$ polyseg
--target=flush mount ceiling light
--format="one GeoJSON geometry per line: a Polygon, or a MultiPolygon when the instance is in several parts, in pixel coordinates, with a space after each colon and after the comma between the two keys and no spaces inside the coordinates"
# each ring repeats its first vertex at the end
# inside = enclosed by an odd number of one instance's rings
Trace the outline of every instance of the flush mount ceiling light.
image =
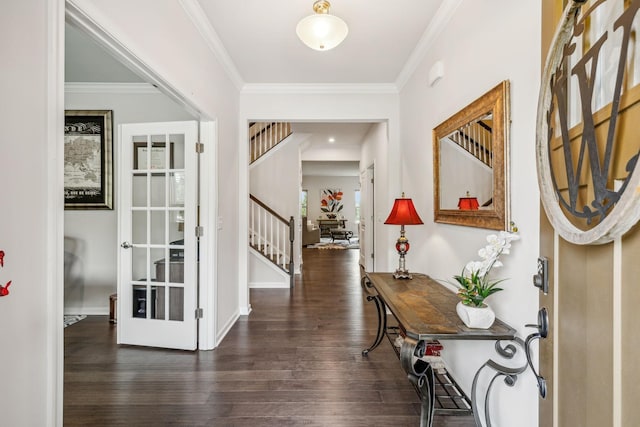
{"type": "Polygon", "coordinates": [[[341,43],[346,37],[348,33],[348,26],[342,19],[328,13],[330,6],[329,1],[323,0],[318,0],[313,5],[314,14],[303,18],[297,25],[296,32],[301,41],[314,50],[324,51],[332,49],[341,43]]]}

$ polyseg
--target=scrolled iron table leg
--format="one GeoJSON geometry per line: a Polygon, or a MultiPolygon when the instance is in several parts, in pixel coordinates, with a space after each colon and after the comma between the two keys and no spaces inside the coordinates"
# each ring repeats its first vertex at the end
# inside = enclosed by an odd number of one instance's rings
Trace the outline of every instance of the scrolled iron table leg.
{"type": "Polygon", "coordinates": [[[376,336],[374,343],[368,348],[362,351],[362,355],[365,356],[379,346],[383,339],[387,325],[386,324],[386,310],[384,304],[379,297],[375,296],[367,296],[367,301],[374,301],[375,303],[378,315],[378,324],[376,336]]]}
{"type": "Polygon", "coordinates": [[[418,389],[421,400],[421,410],[420,427],[431,427],[433,422],[433,415],[435,404],[435,385],[434,374],[432,366],[427,362],[420,359],[424,355],[426,345],[424,341],[417,341],[408,337],[405,337],[401,346],[400,353],[400,359],[401,365],[411,383],[418,389]]]}
{"type": "Polygon", "coordinates": [[[375,302],[378,318],[376,337],[372,345],[368,348],[362,351],[362,356],[368,356],[368,353],[377,348],[382,341],[384,337],[387,325],[386,308],[383,302],[378,295],[372,294],[370,290],[371,286],[366,277],[363,277],[361,284],[364,290],[368,294],[366,297],[367,301],[373,301],[375,302]]]}
{"type": "MultiPolygon", "coordinates": [[[[524,365],[513,367],[508,367],[489,359],[479,368],[474,377],[472,385],[471,398],[472,408],[475,422],[477,426],[492,427],[490,412],[490,398],[493,386],[498,379],[502,379],[507,386],[512,387],[514,386],[519,375],[526,371],[528,366],[525,361],[524,365]],[[493,375],[490,379],[486,390],[483,396],[479,395],[479,379],[481,374],[486,371],[493,375]],[[481,418],[480,409],[483,406],[484,420],[481,418]],[[479,401],[482,397],[483,401],[479,401]]],[[[509,341],[504,341],[500,340],[496,341],[494,347],[499,356],[507,360],[513,360],[517,352],[525,348],[525,343],[517,337],[509,341]]]]}

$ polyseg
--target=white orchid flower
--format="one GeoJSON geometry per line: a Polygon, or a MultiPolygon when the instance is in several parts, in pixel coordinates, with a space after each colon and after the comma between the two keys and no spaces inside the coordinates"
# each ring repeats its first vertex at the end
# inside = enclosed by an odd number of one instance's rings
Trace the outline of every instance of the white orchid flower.
{"type": "Polygon", "coordinates": [[[478,272],[482,269],[483,265],[483,263],[479,261],[471,261],[465,265],[464,271],[470,275],[476,274],[478,272]]]}
{"type": "Polygon", "coordinates": [[[502,255],[506,255],[510,253],[511,241],[521,238],[516,234],[502,231],[497,234],[491,234],[486,237],[488,244],[478,251],[478,255],[482,261],[472,261],[467,264],[464,269],[465,273],[471,275],[476,274],[480,277],[487,275],[493,267],[500,267],[504,265],[498,258],[502,255]]]}
{"type": "Polygon", "coordinates": [[[519,234],[504,231],[500,231],[499,233],[499,237],[502,239],[506,240],[508,242],[521,239],[520,238],[519,234]]]}
{"type": "Polygon", "coordinates": [[[503,263],[501,261],[497,260],[493,263],[492,267],[502,267],[503,265],[503,263]]]}
{"type": "Polygon", "coordinates": [[[462,298],[462,303],[466,305],[477,306],[481,306],[485,297],[503,289],[494,287],[502,280],[491,280],[486,277],[493,267],[502,267],[503,263],[499,259],[501,255],[505,255],[510,254],[511,242],[520,239],[520,236],[514,233],[501,231],[497,234],[491,234],[486,237],[487,245],[478,251],[478,255],[481,260],[468,262],[463,269],[462,276],[454,276],[459,285],[458,295],[462,298]]]}

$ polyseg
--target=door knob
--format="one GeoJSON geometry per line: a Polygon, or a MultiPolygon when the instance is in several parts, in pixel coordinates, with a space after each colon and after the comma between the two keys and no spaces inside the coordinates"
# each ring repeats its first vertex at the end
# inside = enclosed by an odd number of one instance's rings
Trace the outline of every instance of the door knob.
{"type": "Polygon", "coordinates": [[[133,245],[126,241],[121,244],[121,248],[128,249],[133,247],[133,245]]]}
{"type": "MultiPolygon", "coordinates": [[[[538,329],[539,338],[546,338],[548,334],[548,313],[546,307],[542,307],[538,312],[538,324],[526,324],[525,327],[530,327],[538,329]]],[[[534,335],[536,334],[531,334],[534,335]]]]}
{"type": "Polygon", "coordinates": [[[538,324],[527,324],[526,327],[531,327],[536,328],[538,332],[530,334],[525,341],[525,352],[528,364],[536,378],[540,395],[543,399],[546,398],[547,390],[546,380],[536,370],[533,365],[530,349],[531,344],[534,340],[548,337],[548,324],[549,326],[548,313],[546,307],[542,307],[538,313],[538,324]]]}

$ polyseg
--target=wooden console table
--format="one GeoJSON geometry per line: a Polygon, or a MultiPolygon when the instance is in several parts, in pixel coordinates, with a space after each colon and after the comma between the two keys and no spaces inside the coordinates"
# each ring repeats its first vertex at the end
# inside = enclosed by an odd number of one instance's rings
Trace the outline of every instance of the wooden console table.
{"type": "MultiPolygon", "coordinates": [[[[402,367],[421,398],[421,426],[431,426],[435,407],[436,389],[434,371],[429,363],[421,359],[425,355],[426,343],[431,340],[496,340],[496,349],[502,357],[512,358],[516,351],[515,345],[510,344],[503,348],[499,345],[502,340],[514,342],[522,346],[522,340],[516,337],[514,329],[497,318],[490,329],[469,329],[458,317],[455,308],[460,299],[453,292],[424,274],[413,274],[413,280],[395,279],[391,273],[366,273],[362,280],[362,285],[368,300],[375,302],[378,315],[378,327],[375,341],[370,347],[362,352],[363,356],[375,349],[386,335],[393,347],[397,335],[403,337],[400,351],[396,350],[402,367]],[[387,321],[387,308],[398,325],[390,326],[387,321]]],[[[528,365],[517,368],[507,368],[489,360],[478,372],[474,378],[471,402],[476,423],[481,425],[475,398],[476,381],[481,370],[486,366],[498,371],[498,375],[504,376],[506,384],[512,386],[517,375],[525,371],[528,365]]],[[[485,414],[486,420],[490,423],[488,414],[485,414]]]]}

